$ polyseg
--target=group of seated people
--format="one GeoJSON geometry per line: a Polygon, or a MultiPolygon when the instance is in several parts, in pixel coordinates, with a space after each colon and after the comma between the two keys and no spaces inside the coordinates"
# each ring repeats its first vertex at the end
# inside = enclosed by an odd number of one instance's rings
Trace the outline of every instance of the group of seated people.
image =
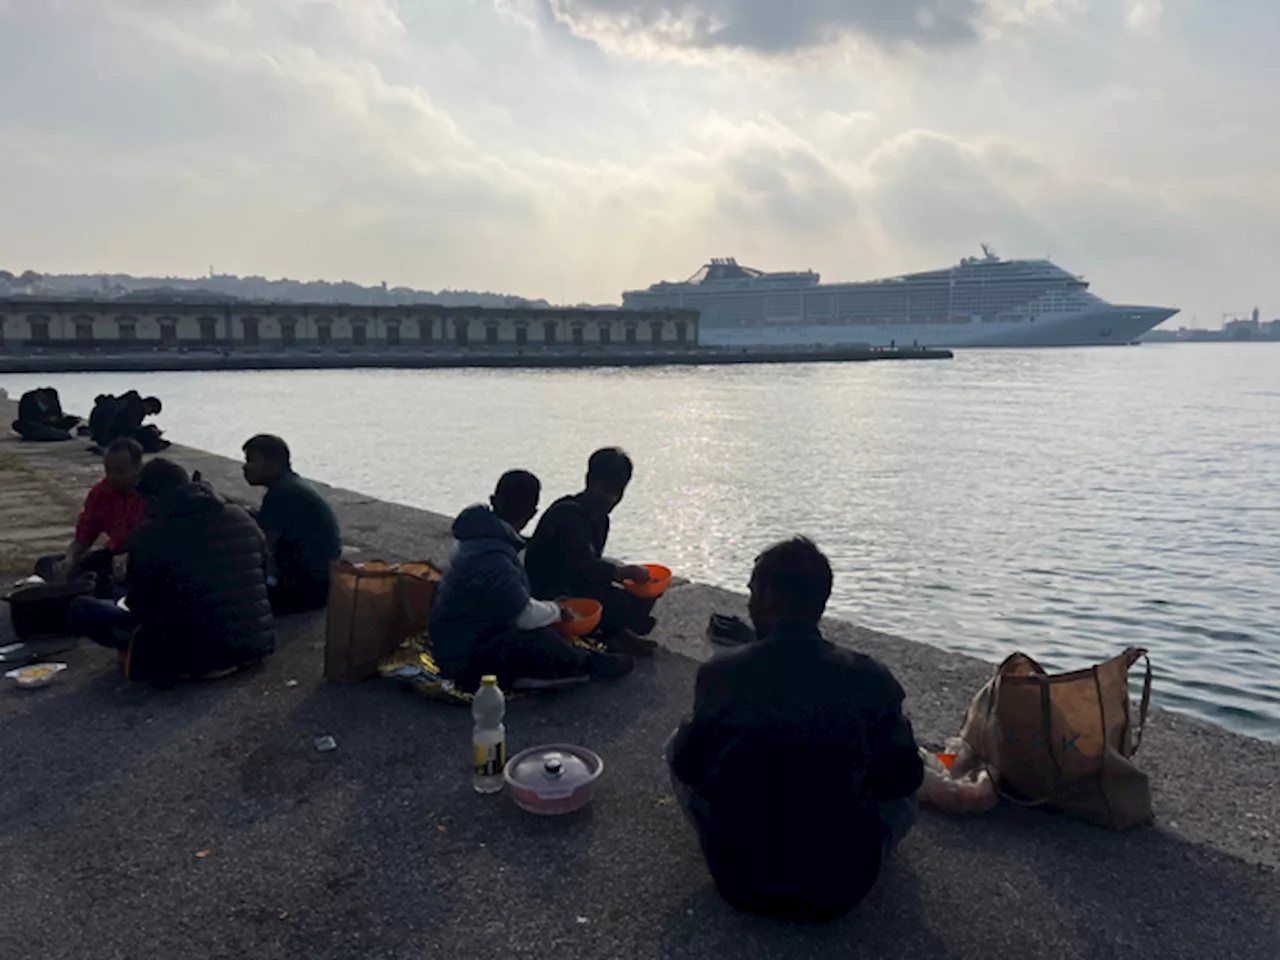
{"type": "MultiPolygon", "coordinates": [[[[886,858],[914,824],[923,769],[897,680],[877,661],[826,641],[819,630],[834,578],[828,560],[811,541],[799,537],[772,546],[757,558],[749,585],[751,628],[739,622],[737,649],[704,664],[697,673],[693,712],[667,743],[666,756],[676,797],[693,827],[716,886],[729,902],[752,913],[811,922],[836,920],[861,902],[875,884],[886,858]]],[[[97,596],[77,599],[74,610],[90,637],[128,653],[130,677],[155,682],[218,675],[263,658],[274,648],[273,615],[319,608],[327,601],[329,566],[342,552],[337,519],[317,490],[293,472],[285,442],[262,434],[244,444],[246,481],[268,491],[255,517],[167,458],[146,463],[135,439],[117,439],[105,451],[105,478],[91,491],[67,555],[41,562],[52,578],[98,573],[97,596]],[[90,549],[105,534],[106,550],[90,549]]],[[[473,690],[491,673],[506,687],[525,682],[620,678],[634,670],[635,657],[653,654],[653,601],[635,598],[622,585],[648,578],[648,570],[605,557],[611,517],[632,480],[633,464],[623,451],[609,447],[590,456],[584,491],[552,503],[527,541],[520,533],[537,514],[542,484],[528,471],[514,470],[501,477],[488,505],[467,507],[452,524],[457,542],[441,579],[429,626],[437,667],[464,690],[473,690]],[[604,609],[592,646],[578,645],[553,628],[568,616],[561,602],[570,597],[595,598],[604,609]]]]}
{"type": "MultiPolygon", "coordinates": [[[[737,622],[738,649],[705,663],[698,672],[693,713],[667,743],[667,759],[676,796],[694,827],[716,886],[728,901],[750,913],[823,923],[844,915],[864,899],[876,881],[886,858],[914,824],[923,768],[910,724],[903,712],[904,691],[887,669],[874,660],[826,641],[819,630],[834,578],[828,560],[812,542],[800,537],[777,544],[759,555],[750,582],[750,626],[737,622]]],[[[635,656],[652,652],[653,604],[623,590],[623,582],[646,579],[647,570],[605,558],[610,513],[621,502],[633,472],[628,455],[610,447],[591,456],[584,492],[558,500],[545,512],[527,543],[520,533],[537,512],[541,483],[525,470],[503,475],[488,505],[469,506],[454,521],[455,548],[440,584],[429,632],[441,673],[471,691],[490,673],[505,687],[527,681],[620,677],[633,670],[635,656]],[[598,638],[609,652],[594,652],[576,645],[553,628],[565,615],[559,601],[569,597],[593,597],[605,607],[598,638]]]]}
{"type": "Polygon", "coordinates": [[[520,533],[537,513],[542,486],[535,475],[520,469],[503,474],[488,505],[471,506],[458,515],[451,530],[457,542],[437,593],[429,629],[435,659],[443,675],[466,691],[475,691],[484,675],[496,675],[503,687],[533,686],[581,677],[600,679],[622,677],[634,668],[634,657],[651,655],[657,644],[647,638],[657,624],[652,615],[654,600],[636,598],[621,586],[627,582],[644,582],[650,577],[647,567],[620,563],[604,557],[612,512],[622,500],[634,469],[626,452],[608,447],[590,456],[584,491],[556,501],[546,510],[528,542],[520,533]],[[560,603],[567,598],[594,599],[604,608],[595,639],[604,650],[587,649],[566,638],[554,625],[573,616],[560,603]]]}
{"type": "Polygon", "coordinates": [[[211,485],[166,457],[145,462],[142,448],[134,438],[116,438],[103,453],[104,478],[90,490],[66,554],[39,560],[35,571],[47,581],[76,580],[92,574],[93,590],[71,603],[69,629],[126,654],[129,678],[164,684],[180,679],[216,676],[256,662],[274,651],[274,617],[322,608],[327,602],[330,564],[341,555],[341,533],[333,509],[309,483],[293,473],[288,445],[278,437],[259,434],[244,444],[244,475],[250,484],[267,488],[259,510],[249,510],[216,493],[211,485]],[[95,549],[96,542],[105,537],[105,548],[95,549]]]}
{"type": "Polygon", "coordinates": [[[99,453],[115,439],[128,438],[135,439],[146,453],[156,453],[168,447],[170,443],[163,439],[161,430],[153,424],[143,423],[147,418],[159,414],[163,407],[157,397],[142,397],[135,389],[118,396],[103,394],[98,396],[87,424],[82,424],[79,417],[64,413],[57,389],[42,387],[24,393],[19,401],[18,416],[11,428],[25,440],[41,442],[69,441],[77,434],[89,436],[95,445],[92,449],[99,453]]]}

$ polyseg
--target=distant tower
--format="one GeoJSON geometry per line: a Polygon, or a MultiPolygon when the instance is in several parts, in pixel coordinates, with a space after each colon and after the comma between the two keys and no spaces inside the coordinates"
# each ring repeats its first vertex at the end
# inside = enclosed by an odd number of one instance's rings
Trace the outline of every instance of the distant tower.
{"type": "Polygon", "coordinates": [[[1258,307],[1254,307],[1252,314],[1252,322],[1255,326],[1259,324],[1260,320],[1260,310],[1258,307]]]}

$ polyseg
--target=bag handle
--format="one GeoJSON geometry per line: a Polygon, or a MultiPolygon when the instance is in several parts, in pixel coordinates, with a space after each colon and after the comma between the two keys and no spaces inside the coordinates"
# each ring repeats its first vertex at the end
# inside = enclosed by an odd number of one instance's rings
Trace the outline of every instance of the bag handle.
{"type": "MultiPolygon", "coordinates": [[[[1057,792],[1061,784],[1062,774],[1058,758],[1053,751],[1052,728],[1052,713],[1049,678],[1042,672],[1032,675],[1038,683],[1040,694],[1041,718],[1046,747],[1054,768],[1054,782],[1049,792],[1043,797],[1033,801],[1028,801],[1015,797],[1003,790],[998,772],[992,768],[989,762],[984,762],[984,766],[1001,798],[1021,807],[1032,808],[1042,806],[1049,802],[1057,792]]],[[[1004,677],[1003,673],[998,673],[988,703],[988,714],[994,712],[997,699],[1004,677]]]]}
{"type": "Polygon", "coordinates": [[[1141,745],[1150,707],[1153,677],[1151,664],[1147,650],[1138,648],[1134,651],[1139,655],[1134,658],[1135,662],[1139,657],[1145,661],[1146,666],[1141,699],[1138,727],[1134,735],[1131,755],[1136,754],[1141,745]]]}

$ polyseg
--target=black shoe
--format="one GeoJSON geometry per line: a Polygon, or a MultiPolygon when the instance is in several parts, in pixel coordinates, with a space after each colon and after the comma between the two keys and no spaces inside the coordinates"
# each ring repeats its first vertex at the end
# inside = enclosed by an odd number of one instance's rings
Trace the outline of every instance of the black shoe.
{"type": "Polygon", "coordinates": [[[636,657],[653,657],[658,645],[655,641],[640,637],[631,630],[623,630],[601,641],[609,652],[636,657]]]}
{"type": "Polygon", "coordinates": [[[616,679],[625,676],[633,671],[635,664],[633,657],[620,653],[605,653],[593,652],[588,655],[586,666],[588,674],[594,679],[616,679]]]}
{"type": "Polygon", "coordinates": [[[642,621],[634,631],[638,636],[646,637],[657,627],[657,619],[649,615],[642,621]]]}

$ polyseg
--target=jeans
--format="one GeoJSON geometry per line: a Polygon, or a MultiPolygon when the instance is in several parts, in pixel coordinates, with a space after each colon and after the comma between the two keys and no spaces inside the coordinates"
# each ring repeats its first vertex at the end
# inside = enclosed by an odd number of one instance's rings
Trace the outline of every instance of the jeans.
{"type": "Polygon", "coordinates": [[[68,630],[76,635],[86,637],[103,646],[123,652],[127,651],[131,637],[138,624],[137,618],[130,612],[120,608],[115,601],[86,596],[73,599],[68,612],[68,630]]]}
{"type": "Polygon", "coordinates": [[[585,675],[587,670],[588,653],[551,628],[524,631],[512,629],[475,645],[466,668],[455,680],[460,689],[471,692],[477,689],[483,676],[490,674],[496,675],[500,686],[507,688],[517,679],[556,680],[585,675]]]}
{"type": "Polygon", "coordinates": [[[603,611],[599,631],[600,635],[607,638],[626,630],[630,630],[640,636],[646,636],[652,632],[656,624],[651,614],[657,600],[637,598],[620,587],[612,585],[600,590],[590,592],[585,595],[602,603],[603,611]]]}
{"type": "Polygon", "coordinates": [[[275,616],[286,616],[304,613],[322,609],[327,606],[329,587],[328,582],[311,581],[302,583],[288,583],[278,582],[267,586],[272,611],[275,616]]]}
{"type": "MultiPolygon", "coordinates": [[[[90,551],[84,555],[75,568],[68,572],[67,579],[74,580],[85,574],[93,574],[96,579],[94,596],[104,599],[115,599],[118,594],[113,578],[113,563],[115,555],[112,551],[101,549],[90,551]]],[[[55,567],[65,559],[64,555],[52,555],[39,558],[35,564],[34,572],[49,582],[54,582],[59,579],[55,574],[55,567]]]]}

